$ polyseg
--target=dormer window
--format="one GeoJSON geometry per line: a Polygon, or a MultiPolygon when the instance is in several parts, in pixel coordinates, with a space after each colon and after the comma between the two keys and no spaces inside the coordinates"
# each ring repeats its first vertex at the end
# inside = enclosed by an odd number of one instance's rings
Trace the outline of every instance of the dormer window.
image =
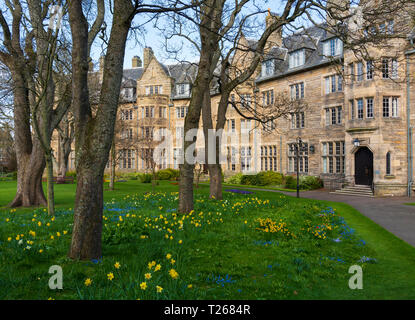
{"type": "Polygon", "coordinates": [[[323,52],[324,56],[328,57],[332,57],[341,55],[343,52],[343,44],[341,40],[337,38],[333,38],[328,40],[323,43],[323,52]]]}
{"type": "Polygon", "coordinates": [[[179,95],[184,95],[188,96],[190,93],[190,84],[188,83],[180,83],[176,85],[176,94],[179,95]]]}
{"type": "Polygon", "coordinates": [[[265,61],[262,63],[262,76],[269,76],[274,74],[275,66],[275,61],[274,59],[270,59],[265,61]]]}
{"type": "Polygon", "coordinates": [[[291,53],[290,52],[289,63],[289,68],[295,68],[301,66],[305,64],[305,50],[303,49],[295,51],[291,53]]]}

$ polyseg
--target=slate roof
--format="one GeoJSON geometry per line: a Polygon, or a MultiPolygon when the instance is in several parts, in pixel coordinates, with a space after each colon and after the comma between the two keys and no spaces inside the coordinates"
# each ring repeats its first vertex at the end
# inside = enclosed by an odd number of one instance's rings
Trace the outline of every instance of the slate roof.
{"type": "Polygon", "coordinates": [[[269,80],[305,70],[329,63],[331,60],[323,55],[323,42],[333,37],[334,36],[324,29],[325,24],[311,27],[287,37],[283,38],[283,47],[276,47],[272,48],[269,54],[264,59],[278,58],[275,61],[275,69],[273,74],[265,76],[260,75],[256,80],[257,83],[269,80]],[[289,68],[289,53],[300,49],[305,49],[305,61],[304,65],[294,68],[289,68]],[[284,50],[288,53],[283,61],[281,58],[284,50]]]}

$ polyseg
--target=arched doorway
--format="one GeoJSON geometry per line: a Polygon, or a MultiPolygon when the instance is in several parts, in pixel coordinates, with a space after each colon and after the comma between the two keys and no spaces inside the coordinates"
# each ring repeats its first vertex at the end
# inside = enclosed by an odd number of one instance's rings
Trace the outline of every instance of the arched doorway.
{"type": "Polygon", "coordinates": [[[372,185],[373,179],[373,153],[366,147],[360,147],[355,153],[355,185],[372,185]]]}

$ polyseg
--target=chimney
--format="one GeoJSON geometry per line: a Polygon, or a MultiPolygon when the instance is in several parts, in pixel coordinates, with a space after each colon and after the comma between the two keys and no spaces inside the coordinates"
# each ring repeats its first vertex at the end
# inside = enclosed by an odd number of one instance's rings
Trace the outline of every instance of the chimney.
{"type": "Polygon", "coordinates": [[[153,51],[151,47],[145,47],[143,53],[143,58],[144,68],[146,68],[150,62],[152,57],[154,56],[154,55],[153,51]]]}
{"type": "MultiPolygon", "coordinates": [[[[280,47],[282,46],[282,28],[278,28],[280,29],[275,30],[268,38],[266,47],[270,48],[275,46],[280,47]]],[[[268,14],[266,18],[266,28],[268,28],[272,23],[276,22],[279,17],[278,15],[274,14],[271,13],[270,9],[268,9],[268,14]]]]}
{"type": "Polygon", "coordinates": [[[137,68],[142,67],[142,62],[139,56],[134,56],[132,59],[132,68],[137,68]]]}

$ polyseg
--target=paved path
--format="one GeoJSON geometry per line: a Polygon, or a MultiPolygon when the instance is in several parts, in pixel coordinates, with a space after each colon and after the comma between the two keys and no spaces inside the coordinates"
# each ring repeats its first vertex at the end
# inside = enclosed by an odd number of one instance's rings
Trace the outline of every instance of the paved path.
{"type": "MultiPolygon", "coordinates": [[[[374,198],[351,196],[332,194],[326,191],[317,190],[315,191],[304,191],[300,193],[301,197],[320,200],[324,200],[347,203],[367,217],[384,228],[403,240],[415,247],[415,206],[404,205],[407,203],[415,203],[415,198],[401,197],[378,197],[374,198]]],[[[262,191],[279,192],[292,196],[296,196],[296,192],[285,192],[267,189],[261,189],[262,191]]],[[[251,188],[243,188],[247,189],[259,191],[259,189],[251,188]]]]}

